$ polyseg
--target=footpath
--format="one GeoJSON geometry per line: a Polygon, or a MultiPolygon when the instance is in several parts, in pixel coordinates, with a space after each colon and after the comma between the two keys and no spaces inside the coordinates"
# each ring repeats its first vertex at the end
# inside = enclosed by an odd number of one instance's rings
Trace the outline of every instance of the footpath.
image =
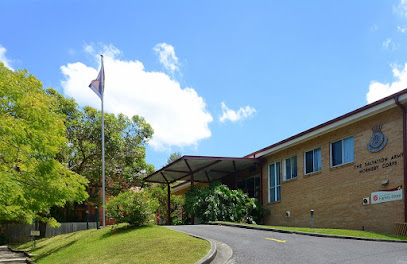
{"type": "Polygon", "coordinates": [[[36,263],[32,262],[26,254],[26,253],[19,251],[13,251],[8,248],[8,246],[0,246],[0,264],[16,264],[27,263],[34,264],[36,263]]]}

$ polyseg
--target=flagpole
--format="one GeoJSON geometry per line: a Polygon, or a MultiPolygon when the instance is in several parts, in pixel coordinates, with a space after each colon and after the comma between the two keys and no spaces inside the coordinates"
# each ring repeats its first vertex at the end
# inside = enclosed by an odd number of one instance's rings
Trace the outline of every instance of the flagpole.
{"type": "MultiPolygon", "coordinates": [[[[100,71],[96,79],[91,82],[89,86],[100,98],[101,100],[101,128],[102,140],[101,144],[102,150],[102,195],[103,199],[102,204],[103,204],[102,208],[103,226],[104,228],[106,224],[105,191],[105,163],[104,132],[104,74],[103,55],[99,55],[101,56],[101,66],[100,71]]],[[[97,211],[97,215],[99,216],[99,208],[97,211]]]]}
{"type": "MultiPolygon", "coordinates": [[[[106,225],[106,218],[105,214],[106,210],[105,205],[105,161],[104,134],[104,99],[103,101],[104,95],[104,77],[103,75],[101,79],[102,85],[102,91],[103,91],[101,95],[101,114],[102,114],[101,118],[102,146],[102,177],[103,203],[102,211],[103,221],[103,227],[107,226],[106,225]]],[[[103,55],[101,55],[102,65],[102,70],[103,68],[103,55]]],[[[102,74],[104,75],[104,70],[102,74]]]]}

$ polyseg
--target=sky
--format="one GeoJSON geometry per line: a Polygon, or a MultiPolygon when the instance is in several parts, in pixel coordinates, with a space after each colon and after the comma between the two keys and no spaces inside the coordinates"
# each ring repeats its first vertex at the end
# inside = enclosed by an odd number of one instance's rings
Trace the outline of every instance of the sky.
{"type": "Polygon", "coordinates": [[[180,1],[80,1],[0,0],[0,60],[11,70],[26,69],[42,81],[44,88],[52,87],[67,97],[72,97],[82,106],[88,105],[100,109],[100,98],[87,86],[97,76],[100,66],[100,54],[104,54],[105,82],[104,106],[106,112],[143,116],[152,126],[155,132],[147,147],[147,162],[159,169],[166,164],[171,153],[178,152],[187,155],[241,157],[382,98],[407,87],[407,0],[371,1],[339,0],[289,1],[180,1]]]}

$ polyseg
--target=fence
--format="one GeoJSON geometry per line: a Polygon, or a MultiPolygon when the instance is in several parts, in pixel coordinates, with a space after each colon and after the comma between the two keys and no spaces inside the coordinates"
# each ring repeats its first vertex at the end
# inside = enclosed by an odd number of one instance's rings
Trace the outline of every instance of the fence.
{"type": "MultiPolygon", "coordinates": [[[[4,224],[3,227],[5,236],[9,238],[11,243],[22,243],[27,241],[32,240],[31,233],[32,230],[36,230],[34,224],[30,225],[24,224],[8,223],[10,224],[4,224]]],[[[62,234],[70,233],[82,230],[86,230],[87,226],[87,222],[69,222],[65,223],[60,223],[61,227],[51,228],[49,224],[46,225],[45,237],[50,237],[62,234]]],[[[96,229],[96,222],[89,222],[89,229],[96,229]]]]}
{"type": "Polygon", "coordinates": [[[395,223],[396,225],[396,230],[395,234],[398,236],[403,236],[407,237],[407,222],[399,222],[395,223]]]}

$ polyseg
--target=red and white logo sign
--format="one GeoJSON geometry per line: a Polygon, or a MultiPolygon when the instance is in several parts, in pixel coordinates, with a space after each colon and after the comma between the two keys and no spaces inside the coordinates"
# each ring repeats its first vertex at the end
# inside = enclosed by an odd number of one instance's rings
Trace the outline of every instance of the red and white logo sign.
{"type": "Polygon", "coordinates": [[[398,186],[398,187],[392,189],[375,192],[371,193],[371,198],[372,204],[375,204],[380,203],[393,201],[402,200],[403,193],[402,190],[402,186],[398,186]]]}

